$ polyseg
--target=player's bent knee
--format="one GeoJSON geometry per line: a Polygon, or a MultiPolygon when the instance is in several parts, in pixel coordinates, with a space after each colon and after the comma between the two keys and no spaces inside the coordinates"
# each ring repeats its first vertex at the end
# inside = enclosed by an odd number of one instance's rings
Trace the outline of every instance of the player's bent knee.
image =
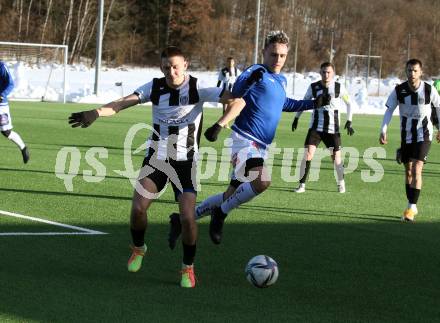
{"type": "Polygon", "coordinates": [[[256,192],[257,193],[259,194],[263,192],[269,188],[271,184],[271,181],[264,181],[260,180],[258,181],[254,181],[253,183],[253,187],[256,192]]]}
{"type": "Polygon", "coordinates": [[[133,203],[131,211],[132,215],[132,216],[137,217],[144,217],[146,214],[147,207],[145,207],[137,203],[133,203]]]}
{"type": "Polygon", "coordinates": [[[261,184],[262,182],[262,186],[264,190],[266,190],[270,187],[271,183],[271,181],[262,181],[261,184]]]}
{"type": "Polygon", "coordinates": [[[6,131],[1,131],[2,135],[6,137],[7,139],[11,133],[11,130],[4,130],[6,131]]]}
{"type": "Polygon", "coordinates": [[[182,227],[186,227],[191,228],[191,227],[196,225],[195,217],[194,214],[186,213],[182,214],[181,213],[180,220],[182,227]]]}
{"type": "Polygon", "coordinates": [[[237,189],[243,182],[237,179],[231,179],[230,183],[229,185],[235,189],[237,189]]]}

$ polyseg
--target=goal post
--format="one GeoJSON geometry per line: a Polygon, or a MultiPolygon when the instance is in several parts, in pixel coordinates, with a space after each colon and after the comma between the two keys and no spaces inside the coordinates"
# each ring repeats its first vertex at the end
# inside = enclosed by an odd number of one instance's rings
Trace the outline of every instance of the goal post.
{"type": "Polygon", "coordinates": [[[358,76],[364,74],[365,80],[365,85],[368,93],[368,87],[371,75],[372,69],[378,80],[377,87],[377,95],[380,95],[380,89],[382,66],[382,56],[372,55],[347,54],[346,58],[345,75],[345,85],[347,88],[347,81],[353,77],[350,73],[352,70],[354,74],[358,76]],[[371,65],[372,60],[377,62],[375,66],[371,65]]]}
{"type": "Polygon", "coordinates": [[[68,45],[44,44],[31,43],[5,42],[0,41],[0,58],[7,63],[11,63],[19,65],[21,63],[27,64],[32,67],[36,67],[40,68],[43,64],[50,64],[50,67],[44,70],[43,74],[39,73],[39,79],[30,81],[38,84],[41,90],[36,93],[42,94],[36,99],[46,100],[48,92],[52,92],[52,96],[48,100],[54,100],[53,97],[56,96],[55,101],[61,101],[66,104],[67,86],[68,45]],[[59,70],[55,64],[58,64],[62,67],[60,73],[55,73],[54,70],[59,70]],[[56,84],[54,89],[50,88],[52,84],[56,84]]]}

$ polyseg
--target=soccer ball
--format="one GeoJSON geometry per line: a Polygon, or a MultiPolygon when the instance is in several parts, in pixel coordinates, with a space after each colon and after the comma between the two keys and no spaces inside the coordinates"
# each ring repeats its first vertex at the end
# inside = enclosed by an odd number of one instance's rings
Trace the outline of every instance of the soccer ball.
{"type": "Polygon", "coordinates": [[[278,266],[276,262],[271,258],[265,255],[259,255],[252,258],[247,264],[245,269],[246,277],[249,282],[255,286],[259,288],[264,288],[268,287],[276,282],[278,277],[278,266]]]}

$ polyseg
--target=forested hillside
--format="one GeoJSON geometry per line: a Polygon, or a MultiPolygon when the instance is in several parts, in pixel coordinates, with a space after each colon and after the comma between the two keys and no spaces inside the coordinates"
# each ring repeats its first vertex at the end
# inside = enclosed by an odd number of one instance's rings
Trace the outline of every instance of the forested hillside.
{"type": "MultiPolygon", "coordinates": [[[[298,34],[298,71],[315,70],[321,61],[329,60],[331,44],[333,37],[334,61],[342,73],[347,53],[367,54],[371,35],[371,54],[383,56],[383,75],[400,72],[408,56],[420,58],[425,64],[425,71],[433,76],[439,74],[440,62],[439,34],[440,30],[440,1],[436,0],[261,0],[260,33],[260,46],[266,32],[272,29],[284,29],[291,38],[292,50],[286,67],[293,70],[295,45],[298,34]]],[[[191,57],[193,68],[216,69],[223,64],[225,56],[233,55],[243,66],[252,63],[255,36],[256,0],[105,0],[103,58],[106,65],[117,66],[122,64],[145,65],[156,65],[159,49],[169,44],[181,46],[191,57]]],[[[67,44],[70,52],[69,59],[71,63],[88,56],[92,65],[95,51],[98,0],[0,0],[0,40],[7,41],[67,44]]]]}

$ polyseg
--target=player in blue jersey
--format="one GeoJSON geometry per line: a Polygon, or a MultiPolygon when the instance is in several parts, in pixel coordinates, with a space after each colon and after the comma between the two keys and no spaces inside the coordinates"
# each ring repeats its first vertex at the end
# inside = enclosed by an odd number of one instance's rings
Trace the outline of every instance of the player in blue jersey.
{"type": "Polygon", "coordinates": [[[14,83],[11,75],[8,68],[4,62],[0,61],[0,130],[3,135],[10,140],[16,144],[20,149],[22,154],[23,162],[26,163],[29,161],[29,151],[22,139],[18,133],[12,130],[12,119],[10,113],[8,101],[8,96],[14,87],[14,83]]]}
{"type": "MultiPolygon", "coordinates": [[[[264,161],[267,157],[268,147],[272,142],[280,119],[282,111],[294,112],[312,109],[328,104],[330,99],[329,95],[322,95],[313,100],[305,100],[297,101],[286,97],[286,77],[280,73],[287,57],[289,40],[286,34],[281,31],[271,31],[266,38],[263,53],[263,63],[250,66],[239,76],[232,90],[232,94],[235,99],[227,108],[226,113],[212,126],[206,130],[205,137],[210,141],[215,141],[222,128],[230,121],[236,118],[231,128],[232,150],[231,160],[234,170],[229,186],[226,191],[209,197],[196,207],[196,217],[200,218],[205,214],[211,213],[211,220],[209,230],[211,240],[216,244],[221,243],[223,223],[228,213],[240,205],[249,201],[266,190],[271,184],[270,175],[264,165],[264,161]]],[[[169,238],[171,247],[179,232],[179,226],[175,216],[171,215],[171,228],[169,238]]]]}

